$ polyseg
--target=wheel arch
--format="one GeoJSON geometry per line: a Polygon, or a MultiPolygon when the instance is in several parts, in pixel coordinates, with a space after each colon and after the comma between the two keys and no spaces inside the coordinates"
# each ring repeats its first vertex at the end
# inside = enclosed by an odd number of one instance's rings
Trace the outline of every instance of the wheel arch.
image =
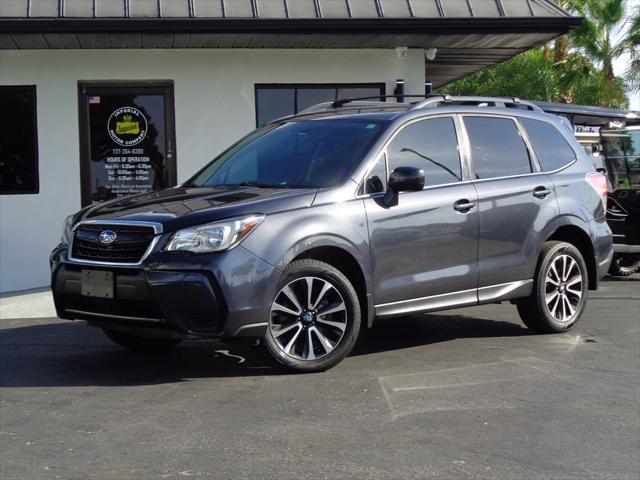
{"type": "Polygon", "coordinates": [[[353,285],[358,295],[362,316],[362,323],[368,327],[372,326],[374,317],[373,299],[365,268],[352,252],[343,245],[330,244],[326,243],[317,243],[297,253],[290,261],[305,259],[312,259],[324,262],[334,267],[342,272],[350,281],[353,285]]]}
{"type": "Polygon", "coordinates": [[[561,241],[569,243],[576,247],[580,252],[584,260],[587,267],[588,281],[588,286],[590,290],[596,290],[598,287],[598,268],[593,243],[590,234],[579,226],[574,224],[565,224],[556,228],[546,239],[546,241],[561,241]]]}

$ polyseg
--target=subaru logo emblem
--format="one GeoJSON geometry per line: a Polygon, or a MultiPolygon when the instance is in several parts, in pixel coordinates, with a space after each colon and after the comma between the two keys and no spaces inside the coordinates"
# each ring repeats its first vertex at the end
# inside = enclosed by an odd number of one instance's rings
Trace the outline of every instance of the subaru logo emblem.
{"type": "Polygon", "coordinates": [[[114,242],[117,238],[117,233],[111,230],[103,230],[99,235],[99,241],[103,244],[110,244],[114,242]]]}

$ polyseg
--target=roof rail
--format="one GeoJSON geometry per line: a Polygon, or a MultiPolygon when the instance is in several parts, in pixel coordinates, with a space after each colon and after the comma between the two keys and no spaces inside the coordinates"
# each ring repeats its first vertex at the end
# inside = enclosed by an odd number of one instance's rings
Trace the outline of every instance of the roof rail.
{"type": "Polygon", "coordinates": [[[539,106],[529,101],[523,101],[516,97],[491,97],[469,96],[454,96],[442,94],[431,94],[427,95],[386,95],[338,99],[332,102],[325,102],[310,106],[295,115],[318,113],[335,110],[341,108],[348,108],[395,109],[405,107],[408,111],[447,105],[464,105],[489,106],[505,108],[516,108],[522,106],[531,111],[544,112],[539,106]],[[383,99],[399,97],[406,98],[419,98],[424,100],[413,103],[390,103],[379,101],[383,99]]]}
{"type": "Polygon", "coordinates": [[[478,106],[490,106],[506,108],[523,106],[530,110],[538,112],[543,112],[543,110],[532,102],[523,101],[517,97],[492,97],[470,96],[461,96],[439,95],[428,98],[414,105],[410,110],[416,110],[425,108],[436,107],[443,104],[450,105],[461,104],[465,105],[474,104],[478,106]]]}
{"type": "Polygon", "coordinates": [[[421,99],[430,98],[444,98],[444,95],[436,94],[423,95],[415,94],[407,95],[387,95],[360,97],[349,97],[338,99],[332,102],[325,102],[313,105],[297,114],[306,114],[325,111],[340,108],[345,106],[354,107],[374,108],[378,107],[383,108],[397,108],[404,105],[410,110],[411,104],[402,102],[394,103],[381,102],[380,100],[391,98],[417,98],[421,99]],[[376,101],[367,101],[369,100],[378,100],[376,101]]]}
{"type": "MultiPolygon", "coordinates": [[[[355,101],[366,100],[378,99],[395,98],[429,98],[433,96],[442,97],[442,95],[433,95],[429,94],[417,95],[416,94],[406,95],[387,95],[373,96],[352,98],[336,99],[332,104],[333,108],[338,108],[343,106],[346,104],[351,103],[355,101]]],[[[397,103],[403,103],[402,101],[397,103]]]]}
{"type": "MultiPolygon", "coordinates": [[[[313,105],[297,113],[296,115],[304,114],[317,113],[334,110],[341,108],[371,108],[392,109],[403,108],[408,109],[411,105],[407,103],[397,103],[391,102],[373,101],[373,99],[390,98],[394,98],[397,96],[393,95],[394,96],[383,96],[351,98],[338,99],[338,100],[331,102],[325,102],[313,105]]],[[[425,95],[418,97],[421,98],[425,98],[425,95]]]]}

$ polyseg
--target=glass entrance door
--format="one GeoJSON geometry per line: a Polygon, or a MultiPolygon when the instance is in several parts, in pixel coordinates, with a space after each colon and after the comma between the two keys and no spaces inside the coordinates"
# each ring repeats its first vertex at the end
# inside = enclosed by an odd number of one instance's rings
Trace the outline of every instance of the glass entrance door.
{"type": "Polygon", "coordinates": [[[111,84],[97,84],[92,82],[80,84],[81,177],[82,181],[82,205],[86,205],[167,187],[176,184],[175,136],[174,131],[173,84],[144,83],[138,84],[125,83],[111,84]]]}

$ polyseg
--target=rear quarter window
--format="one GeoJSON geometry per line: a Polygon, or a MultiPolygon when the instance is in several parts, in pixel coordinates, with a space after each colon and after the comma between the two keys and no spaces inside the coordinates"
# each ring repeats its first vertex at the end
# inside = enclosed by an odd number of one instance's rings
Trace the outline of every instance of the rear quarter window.
{"type": "Polygon", "coordinates": [[[569,144],[558,130],[551,124],[543,121],[525,118],[520,119],[528,135],[535,153],[538,159],[543,171],[553,171],[561,168],[576,160],[576,154],[569,144]]]}

